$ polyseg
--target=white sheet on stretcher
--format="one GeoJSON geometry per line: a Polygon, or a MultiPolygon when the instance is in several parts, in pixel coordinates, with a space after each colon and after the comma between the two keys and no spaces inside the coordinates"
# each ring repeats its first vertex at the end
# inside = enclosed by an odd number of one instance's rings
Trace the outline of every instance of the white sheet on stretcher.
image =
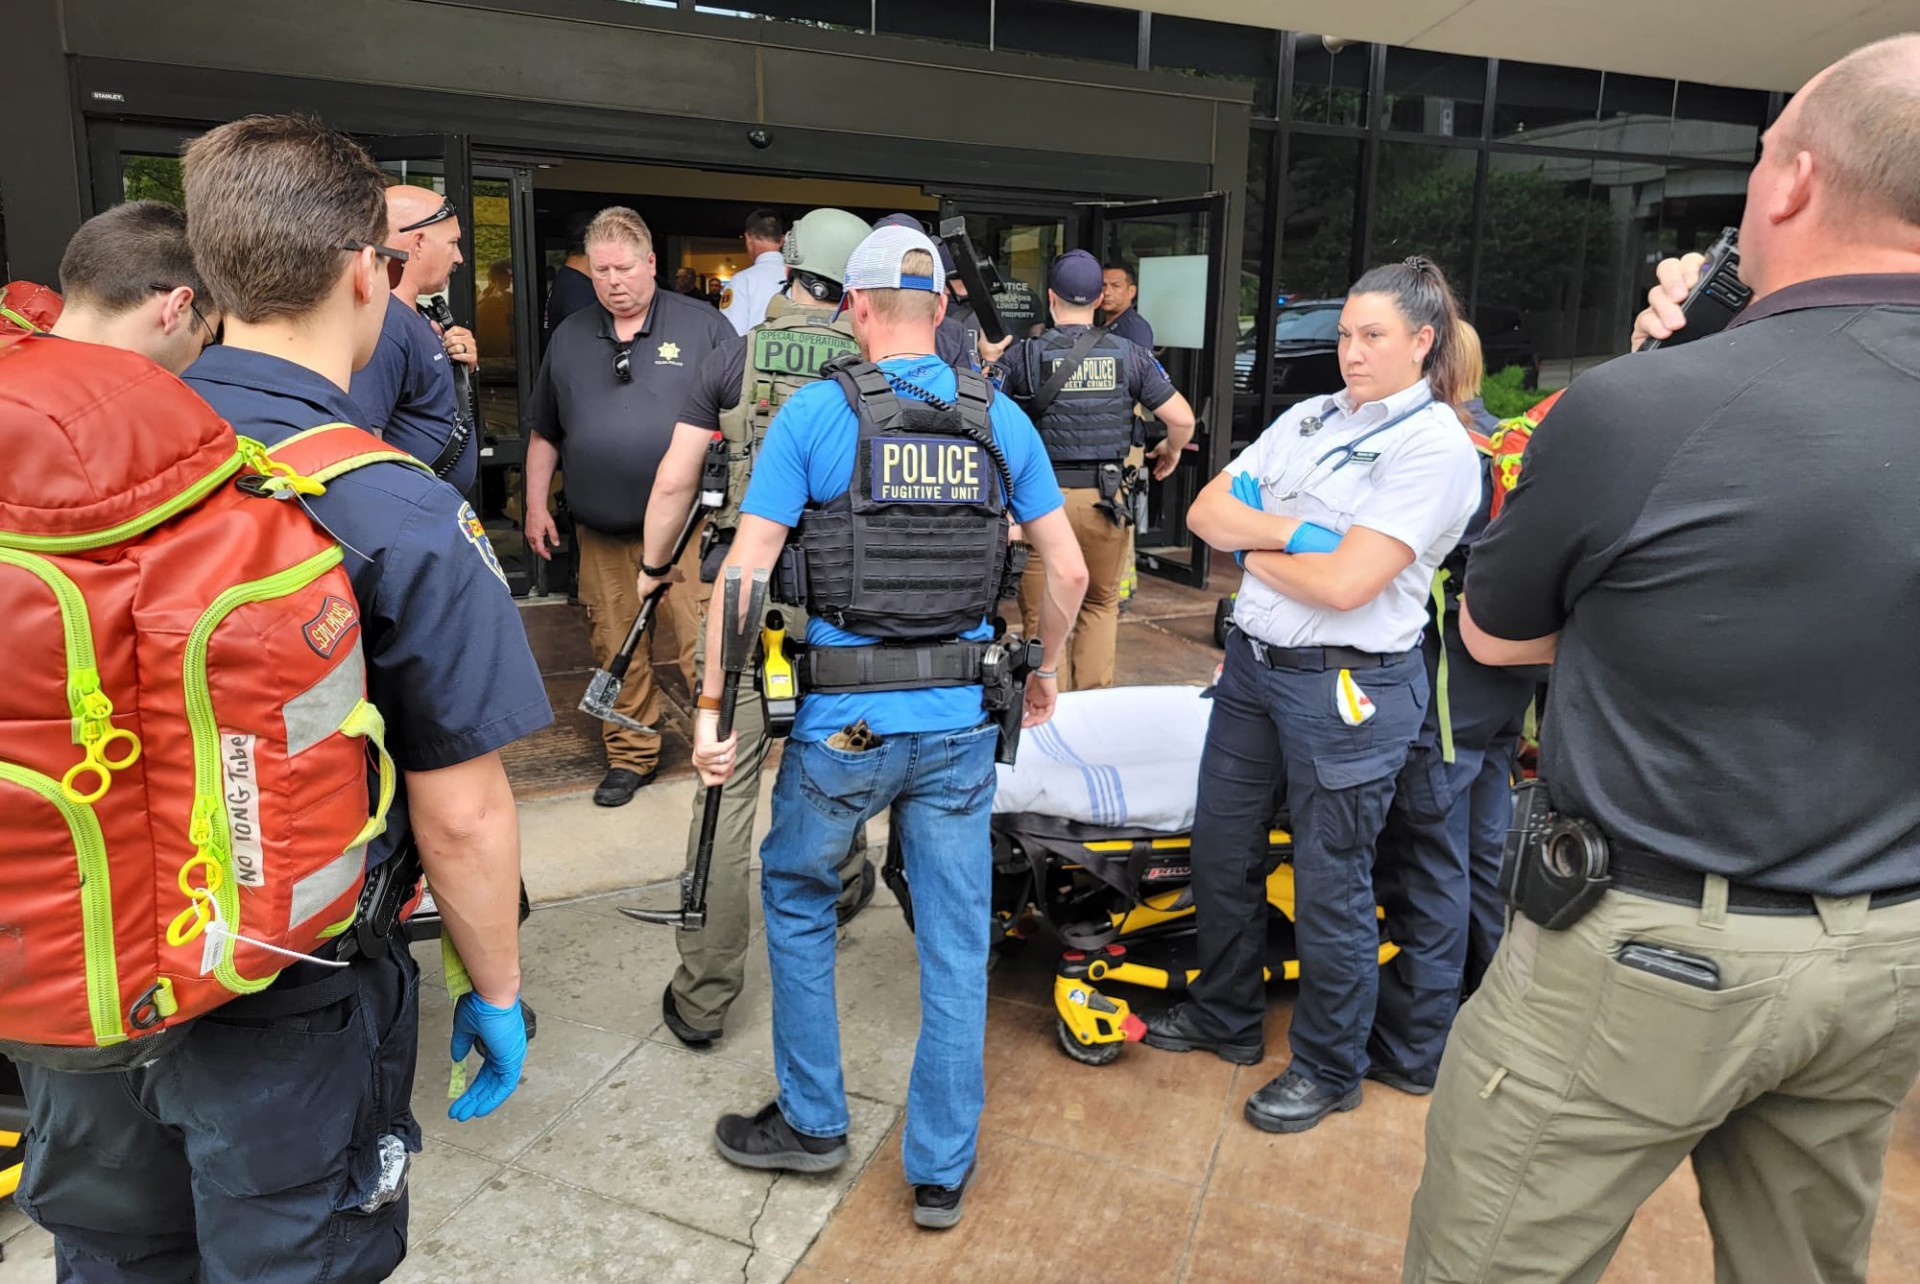
{"type": "Polygon", "coordinates": [[[1063,694],[1049,723],[1024,731],[1016,768],[1000,766],[994,813],[1038,813],[1105,827],[1141,828],[1173,833],[1189,830],[1194,819],[1198,769],[1212,702],[1201,698],[1201,687],[1152,685],[1063,694]]]}

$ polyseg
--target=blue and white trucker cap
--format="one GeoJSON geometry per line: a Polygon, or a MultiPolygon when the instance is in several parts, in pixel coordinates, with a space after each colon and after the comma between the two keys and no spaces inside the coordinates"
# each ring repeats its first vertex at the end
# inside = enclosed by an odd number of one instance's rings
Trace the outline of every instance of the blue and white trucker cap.
{"type": "Polygon", "coordinates": [[[898,288],[938,293],[942,287],[938,250],[933,241],[920,229],[891,225],[878,228],[865,237],[854,249],[848,261],[843,286],[846,290],[898,288]],[[928,254],[933,265],[933,272],[928,274],[903,274],[901,267],[903,258],[912,250],[921,250],[928,254]]]}

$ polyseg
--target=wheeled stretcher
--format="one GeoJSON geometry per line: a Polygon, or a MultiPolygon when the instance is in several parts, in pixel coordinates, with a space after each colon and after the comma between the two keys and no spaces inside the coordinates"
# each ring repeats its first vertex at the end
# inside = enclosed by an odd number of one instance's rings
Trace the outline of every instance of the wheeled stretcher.
{"type": "MultiPolygon", "coordinates": [[[[1201,755],[1211,705],[1198,687],[1137,687],[1062,695],[1052,721],[1025,733],[1017,768],[1001,767],[993,818],[996,920],[1007,937],[1027,937],[1042,922],[1065,943],[1054,985],[1058,1040],[1066,1055],[1088,1064],[1108,1064],[1144,1029],[1126,1001],[1104,991],[1111,983],[1179,993],[1196,977],[1191,836],[1201,755]]],[[[1291,843],[1283,800],[1277,799],[1268,841],[1267,900],[1272,909],[1266,975],[1297,979],[1300,967],[1293,949],[1294,894],[1291,843]]],[[[1382,965],[1398,952],[1383,936],[1378,953],[1382,965]]]]}

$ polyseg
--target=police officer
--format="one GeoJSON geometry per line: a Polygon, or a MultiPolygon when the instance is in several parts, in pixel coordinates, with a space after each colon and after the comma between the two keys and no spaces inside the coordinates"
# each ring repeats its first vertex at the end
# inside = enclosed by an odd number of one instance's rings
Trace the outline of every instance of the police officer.
{"type": "MultiPolygon", "coordinates": [[[[401,941],[376,958],[362,952],[342,974],[313,962],[292,963],[272,986],[201,1017],[178,1047],[147,1067],[114,1074],[68,1074],[22,1067],[32,1118],[21,1208],[54,1233],[61,1277],[93,1281],[220,1279],[279,1282],[384,1280],[405,1254],[405,1153],[421,1145],[409,1104],[416,1056],[418,969],[401,941]]],[[[515,808],[498,749],[551,720],[551,710],[499,567],[465,504],[451,488],[410,467],[390,463],[347,473],[304,502],[343,543],[358,605],[369,696],[386,720],[387,744],[404,776],[384,833],[367,847],[373,869],[413,842],[475,987],[455,1004],[453,1052],[479,1047],[485,1064],[448,1113],[459,1121],[492,1111],[515,1089],[526,1050],[517,940],[519,850],[515,808]]],[[[226,341],[195,364],[187,379],[241,434],[270,444],[358,413],[346,390],[350,373],[376,346],[391,287],[382,172],[355,143],[301,117],[251,117],[217,128],[187,146],[182,170],[194,258],[226,315],[226,341]]]]}
{"type": "MultiPolygon", "coordinates": [[[[1684,1162],[1697,1180],[1720,1280],[1864,1282],[1897,1111],[1920,1077],[1920,802],[1911,742],[1920,696],[1912,642],[1920,626],[1913,562],[1920,529],[1909,480],[1920,468],[1912,411],[1920,386],[1920,36],[1905,34],[1853,52],[1803,86],[1768,130],[1747,185],[1737,275],[1752,296],[1725,330],[1583,372],[1531,440],[1520,481],[1472,555],[1460,629],[1476,656],[1489,664],[1553,663],[1539,763],[1553,844],[1526,842],[1516,854],[1515,914],[1490,971],[1456,1021],[1427,1117],[1426,1166],[1411,1212],[1404,1280],[1597,1281],[1641,1204],[1684,1162]],[[1600,860],[1607,880],[1596,888],[1584,876],[1600,860]]],[[[1682,337],[1705,315],[1680,308],[1700,266],[1669,259],[1631,339],[1682,337]]]]}
{"type": "MultiPolygon", "coordinates": [[[[943,306],[934,245],[922,232],[892,226],[872,232],[852,253],[842,298],[863,356],[792,396],[756,462],[727,564],[749,572],[774,565],[791,533],[806,552],[810,694],[805,696],[774,787],[772,828],[762,848],[762,887],[774,1004],[774,1059],[781,1095],[752,1116],[725,1115],[715,1129],[720,1153],[742,1167],[821,1173],[846,1161],[848,1120],[833,995],[839,863],[859,823],[891,807],[913,893],[923,1015],[903,1131],[904,1175],[915,1188],[914,1221],[925,1228],[955,1225],[971,1177],[984,1088],[985,970],[990,928],[991,839],[989,825],[997,731],[984,709],[982,679],[1004,654],[986,618],[998,597],[1010,518],[1020,520],[1053,569],[1042,633],[1046,657],[1025,688],[1025,720],[1045,721],[1055,702],[1054,671],[1086,576],[1036,432],[976,374],[955,370],[932,353],[943,306]],[[927,521],[941,523],[943,539],[926,539],[927,521]]],[[[696,723],[695,764],[711,786],[737,767],[738,737],[716,741],[721,673],[709,665],[696,723]]],[[[728,623],[719,598],[710,610],[709,655],[728,623]]]]}
{"type": "Polygon", "coordinates": [[[1294,926],[1301,981],[1290,1029],[1292,1065],[1247,1101],[1246,1117],[1265,1131],[1296,1132],[1360,1103],[1378,976],[1373,853],[1399,773],[1430,698],[1418,645],[1434,571],[1458,540],[1481,495],[1476,455],[1450,405],[1466,396],[1457,305],[1437,266],[1418,259],[1368,272],[1351,290],[1341,316],[1340,345],[1345,391],[1292,408],[1201,493],[1188,515],[1191,530],[1214,548],[1244,552],[1245,571],[1201,766],[1193,844],[1200,974],[1183,1003],[1147,1020],[1147,1044],[1177,1051],[1207,1049],[1241,1065],[1263,1059],[1266,839],[1276,788],[1283,780],[1293,830],[1294,926]]]}
{"type": "MultiPolygon", "coordinates": [[[[728,465],[725,505],[708,519],[711,549],[702,562],[717,570],[736,531],[753,462],[779,409],[800,389],[820,378],[827,361],[859,352],[848,317],[835,315],[848,256],[869,230],[863,219],[838,209],[820,209],[805,215],[788,231],[782,253],[789,272],[786,292],[769,303],[767,319],[744,336],[716,348],[705,361],[654,483],[646,520],[646,549],[637,589],[642,598],[671,577],[671,547],[698,495],[715,432],[721,434],[728,465]]],[[[690,1047],[704,1047],[720,1036],[726,1012],[742,988],[750,931],[748,898],[754,822],[761,768],[770,744],[761,700],[750,673],[742,685],[734,723],[739,745],[738,767],[727,783],[711,865],[706,924],[699,930],[674,933],[681,962],[662,996],[663,1019],[675,1036],[690,1047]]],[[[836,910],[840,923],[848,922],[871,899],[877,881],[861,828],[841,868],[842,892],[836,910]]],[[[779,605],[790,636],[804,639],[807,621],[799,604],[779,605]]],[[[690,865],[696,850],[704,798],[696,797],[688,848],[690,865]]]]}
{"type": "Polygon", "coordinates": [[[458,405],[458,387],[451,361],[468,367],[468,384],[479,359],[473,335],[465,327],[451,326],[442,334],[419,310],[419,298],[447,290],[452,270],[465,261],[460,248],[461,226],[452,203],[432,190],[399,183],[386,191],[393,246],[409,254],[399,282],[393,289],[379,343],[372,358],[353,375],[349,391],[361,410],[359,423],[420,460],[464,495],[471,489],[478,472],[479,448],[473,444],[473,407],[458,405]]]}
{"type": "MultiPolygon", "coordinates": [[[[558,527],[547,507],[554,474],[565,459],[567,501],[574,520],[580,597],[587,604],[595,665],[604,669],[621,645],[641,605],[633,594],[650,488],[700,364],[711,350],[735,337],[725,319],[700,301],[659,288],[652,234],[638,212],[615,205],[598,213],[584,234],[598,302],[565,319],[553,333],[523,419],[528,427],[525,535],[534,554],[549,559],[558,546],[558,527]]],[[[597,806],[623,806],[657,777],[660,734],[606,722],[602,729],[609,769],[592,796],[597,806]]],[[[656,619],[655,654],[671,636],[674,656],[691,691],[697,681],[693,655],[699,627],[697,602],[667,596],[656,619]]],[[[622,715],[649,728],[659,723],[660,704],[651,664],[633,667],[615,705],[622,715]]]]}
{"type": "MultiPolygon", "coordinates": [[[[1128,549],[1131,500],[1123,481],[1125,460],[1133,444],[1135,403],[1143,404],[1167,426],[1167,436],[1149,454],[1156,480],[1170,476],[1194,430],[1194,412],[1147,350],[1092,325],[1103,287],[1100,263],[1088,252],[1077,249],[1057,258],[1050,270],[1048,298],[1056,325],[1035,338],[981,345],[981,353],[999,384],[1027,410],[1039,429],[1067,503],[1067,513],[1090,573],[1089,587],[1074,630],[1061,681],[1063,690],[1106,688],[1114,679],[1120,585],[1128,549]]],[[[1020,592],[1021,614],[1029,637],[1037,629],[1046,570],[1038,558],[1030,561],[1020,592]]]]}
{"type": "Polygon", "coordinates": [[[1531,672],[1482,665],[1470,655],[1459,633],[1459,603],[1471,546],[1487,528],[1494,492],[1490,433],[1499,426],[1478,399],[1484,364],[1476,331],[1463,321],[1457,331],[1468,397],[1457,409],[1465,431],[1481,458],[1479,503],[1460,541],[1435,574],[1421,648],[1431,695],[1420,733],[1400,772],[1386,826],[1380,835],[1374,880],[1388,935],[1401,950],[1381,971],[1374,1029],[1368,1047],[1369,1077],[1416,1096],[1430,1093],[1461,994],[1474,988],[1501,930],[1503,915],[1495,886],[1512,807],[1510,775],[1516,741],[1536,683],[1531,672]]]}
{"type": "Polygon", "coordinates": [[[57,337],[136,351],[177,375],[217,340],[222,319],[194,265],[182,212],[157,200],[122,203],[86,221],[68,242],[60,264],[59,277],[64,304],[48,331],[57,337]]]}
{"type": "MultiPolygon", "coordinates": [[[[948,300],[946,311],[936,331],[936,355],[958,368],[978,370],[979,325],[967,296],[967,288],[957,275],[951,255],[943,241],[935,241],[948,300]]],[[[893,226],[924,232],[925,224],[910,214],[899,212],[882,217],[873,224],[874,229],[893,226]]]]}
{"type": "Polygon", "coordinates": [[[1101,300],[1101,323],[1111,331],[1149,350],[1155,346],[1152,328],[1135,306],[1138,294],[1138,283],[1133,269],[1125,264],[1117,262],[1106,265],[1103,271],[1103,290],[1101,300]]]}

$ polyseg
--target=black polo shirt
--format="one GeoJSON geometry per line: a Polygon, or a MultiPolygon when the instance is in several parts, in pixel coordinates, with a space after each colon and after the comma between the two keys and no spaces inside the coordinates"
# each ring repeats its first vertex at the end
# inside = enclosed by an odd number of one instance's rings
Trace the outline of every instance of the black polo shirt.
{"type": "Polygon", "coordinates": [[[1920,274],[1822,278],[1760,298],[1726,331],[1686,345],[1622,358],[1582,375],[1535,433],[1519,485],[1470,558],[1466,596],[1477,624],[1500,638],[1560,635],[1544,726],[1542,768],[1557,808],[1593,819],[1615,842],[1764,888],[1846,896],[1920,881],[1920,560],[1920,274]]]}
{"type": "Polygon", "coordinates": [[[620,536],[641,535],[652,482],[702,363],[714,348],[737,338],[730,323],[708,304],[664,290],[656,291],[644,327],[631,341],[628,365],[631,381],[621,383],[614,368],[618,346],[611,314],[597,304],[568,316],[554,331],[534,385],[526,417],[528,427],[560,448],[568,503],[576,520],[599,533],[620,536]]]}
{"type": "MultiPolygon", "coordinates": [[[[1151,351],[1132,342],[1121,335],[1113,334],[1109,337],[1125,349],[1125,385],[1128,396],[1151,411],[1156,411],[1167,403],[1177,391],[1151,351]]],[[[1020,341],[1010,348],[1003,359],[1003,391],[1019,400],[1031,399],[1040,388],[1029,379],[1028,346],[1043,343],[1043,336],[1020,341]]],[[[1083,324],[1068,324],[1055,327],[1059,334],[1074,340],[1091,327],[1083,324]]]]}

